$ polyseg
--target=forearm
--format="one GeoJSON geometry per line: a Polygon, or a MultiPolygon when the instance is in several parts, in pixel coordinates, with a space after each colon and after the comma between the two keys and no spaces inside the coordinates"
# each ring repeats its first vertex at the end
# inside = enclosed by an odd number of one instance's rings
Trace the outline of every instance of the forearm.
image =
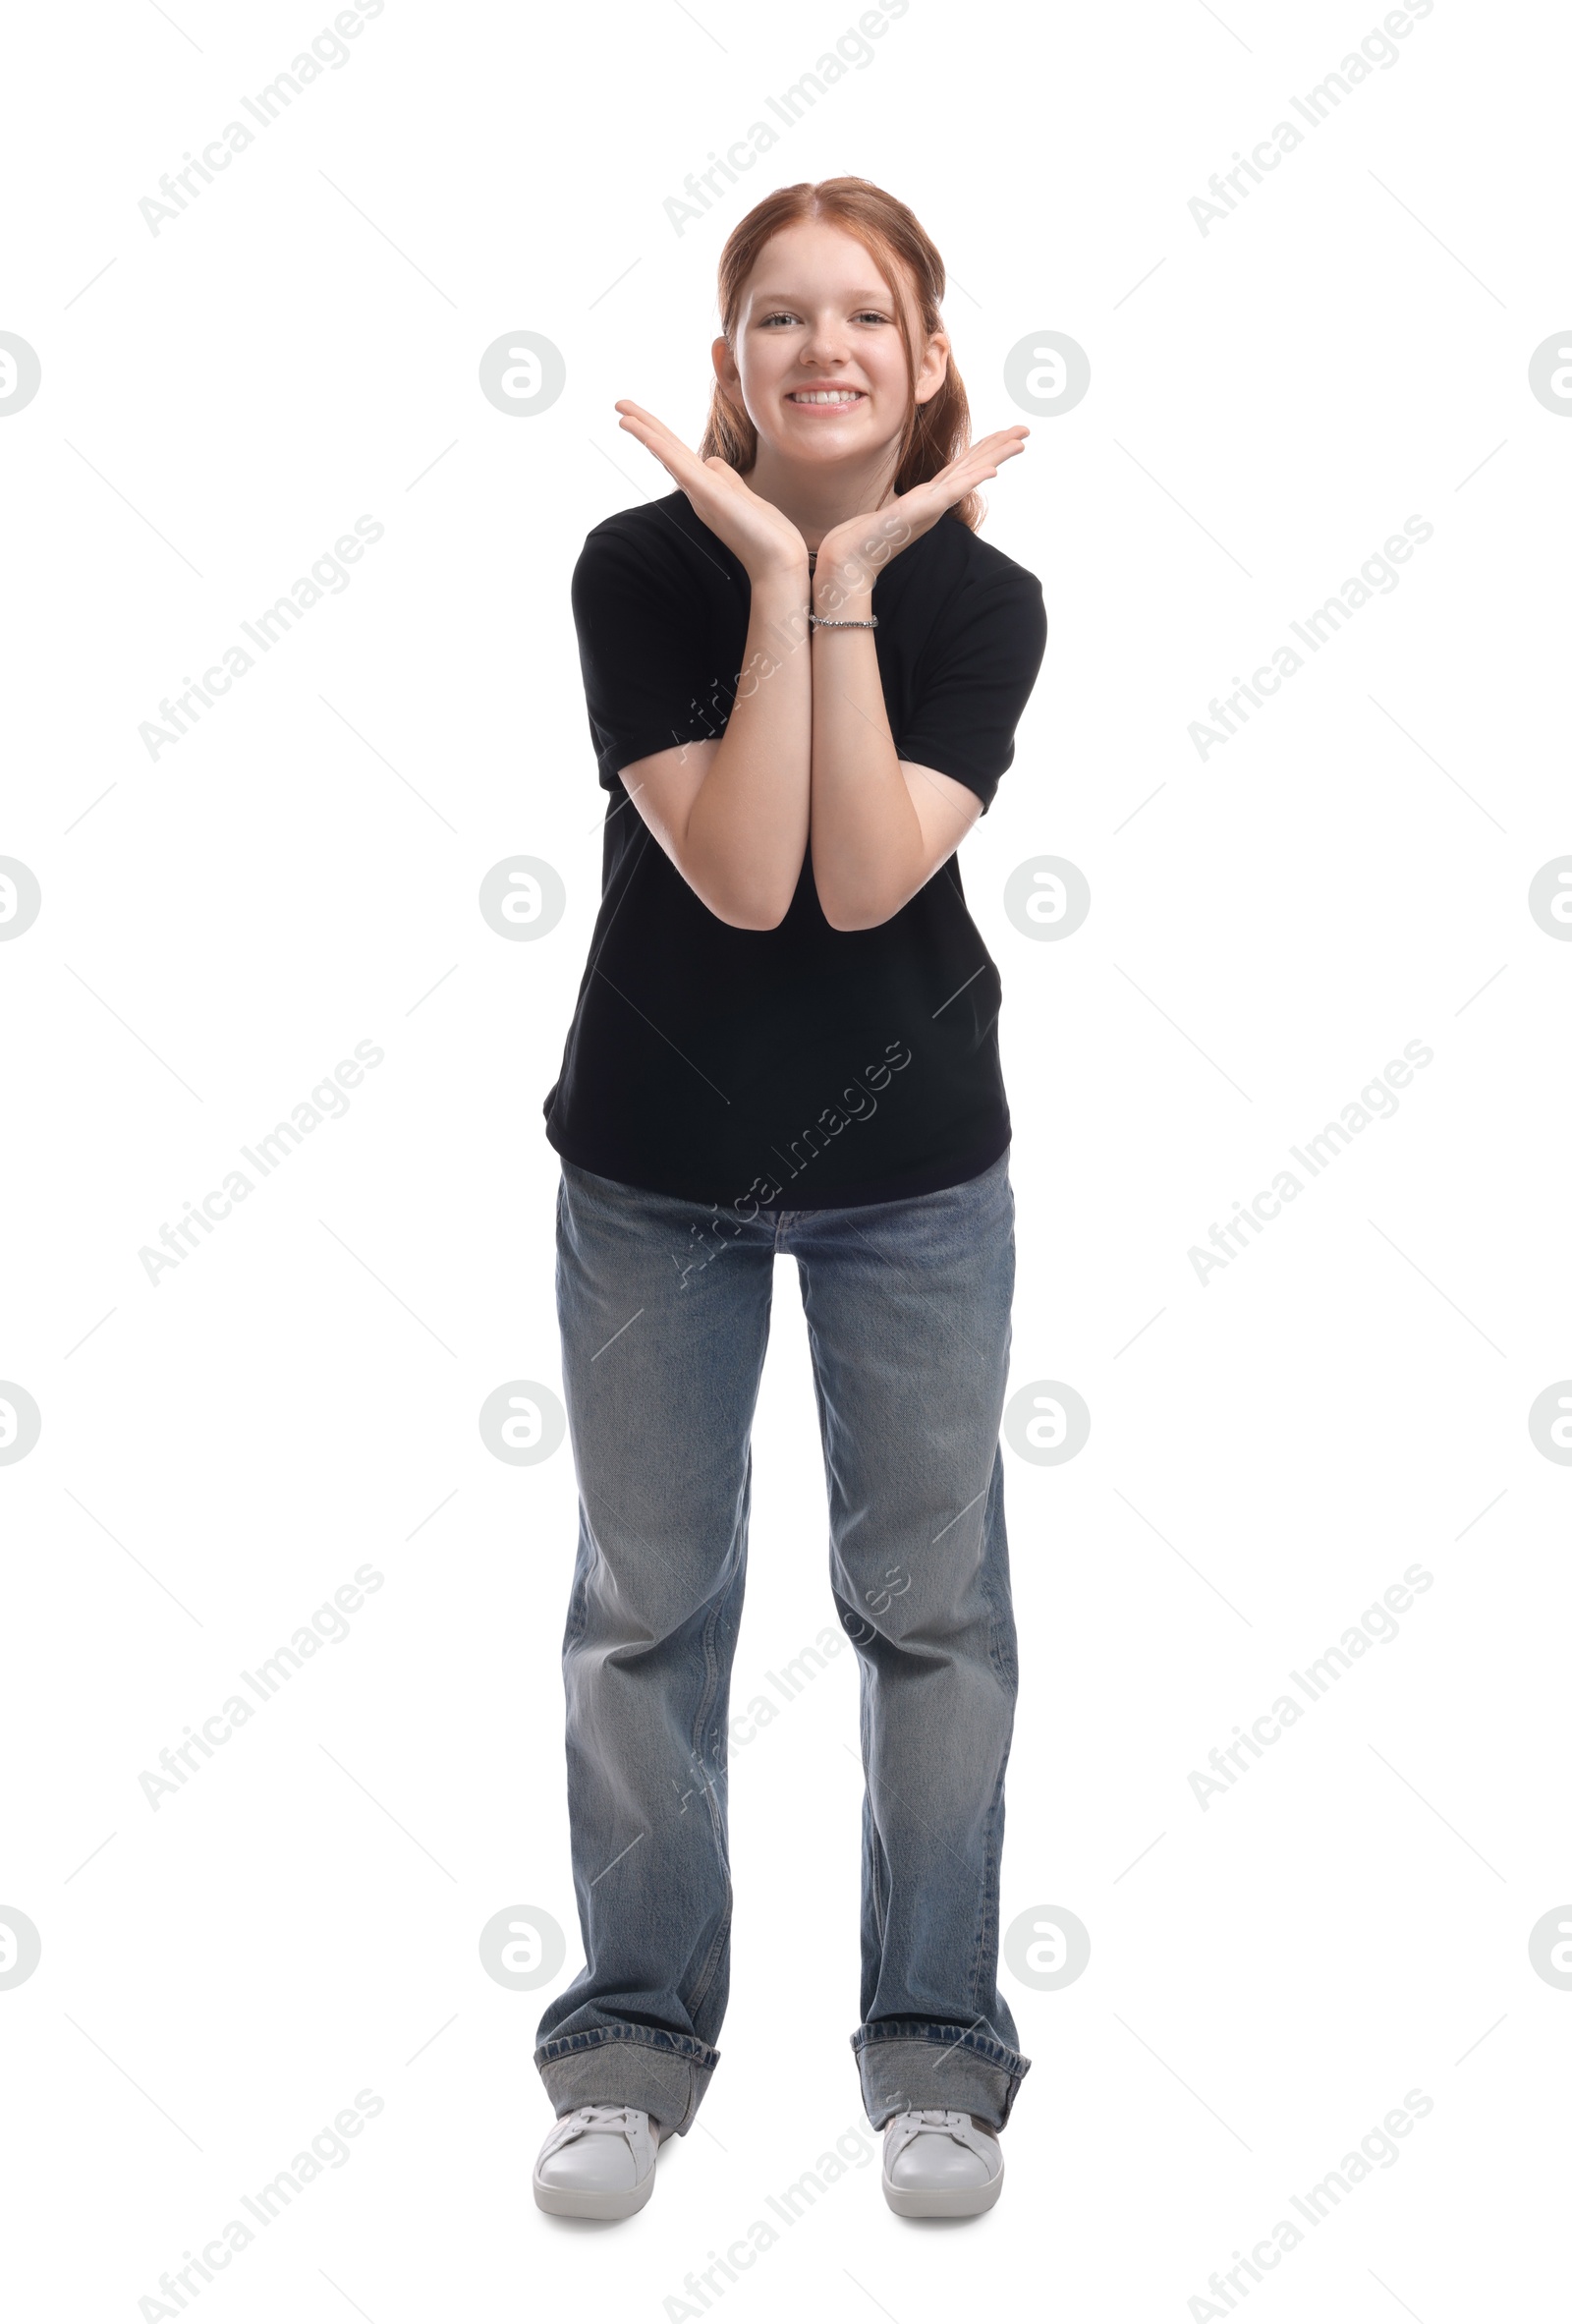
{"type": "MultiPolygon", "coordinates": [[[[898,759],[888,723],[872,629],[814,629],[810,832],[814,879],[821,907],[832,927],[850,931],[882,925],[915,893],[926,875],[925,836],[898,759]]],[[[863,590],[827,582],[821,586],[815,609],[833,620],[855,622],[870,618],[871,579],[863,590]]]]}
{"type": "Polygon", "coordinates": [[[810,581],[806,566],[754,582],[744,661],[730,717],[688,816],[683,847],[685,874],[706,902],[732,925],[768,930],[784,918],[798,883],[808,842],[812,731],[812,669],[805,629],[810,581]]]}

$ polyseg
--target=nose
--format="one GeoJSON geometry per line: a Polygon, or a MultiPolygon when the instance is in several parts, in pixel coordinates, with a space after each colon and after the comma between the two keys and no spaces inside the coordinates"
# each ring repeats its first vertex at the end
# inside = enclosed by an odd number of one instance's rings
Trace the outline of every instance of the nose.
{"type": "Polygon", "coordinates": [[[843,365],[848,361],[849,351],[845,326],[836,315],[821,312],[814,321],[808,337],[802,348],[802,361],[823,367],[843,365]]]}

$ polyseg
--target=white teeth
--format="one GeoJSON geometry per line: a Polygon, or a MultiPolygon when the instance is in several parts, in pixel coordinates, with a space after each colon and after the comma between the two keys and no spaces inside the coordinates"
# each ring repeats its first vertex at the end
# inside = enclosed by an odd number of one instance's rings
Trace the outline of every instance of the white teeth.
{"type": "Polygon", "coordinates": [[[818,403],[849,403],[861,399],[861,391],[794,391],[790,400],[818,403]]]}

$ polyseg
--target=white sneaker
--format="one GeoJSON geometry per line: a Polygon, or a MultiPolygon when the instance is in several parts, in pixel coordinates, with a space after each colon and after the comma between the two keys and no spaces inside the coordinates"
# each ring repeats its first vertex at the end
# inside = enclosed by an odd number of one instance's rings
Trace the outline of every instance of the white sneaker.
{"type": "Polygon", "coordinates": [[[993,2206],[1001,2189],[1004,2166],[999,2140],[990,2130],[975,2126],[968,2112],[939,2109],[912,2109],[896,2114],[884,2127],[882,2188],[889,2207],[904,2217],[962,2217],[980,2213],[993,2206]]]}
{"type": "Polygon", "coordinates": [[[665,2132],[645,2111],[625,2106],[590,2103],[560,2117],[545,2141],[535,2163],[533,2180],[534,2199],[539,2208],[554,2215],[600,2220],[630,2217],[646,2203],[653,2188],[657,2146],[665,2132]]]}

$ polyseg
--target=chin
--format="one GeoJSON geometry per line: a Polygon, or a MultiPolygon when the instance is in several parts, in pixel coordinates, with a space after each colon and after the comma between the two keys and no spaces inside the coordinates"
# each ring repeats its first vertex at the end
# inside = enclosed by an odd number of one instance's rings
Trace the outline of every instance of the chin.
{"type": "Polygon", "coordinates": [[[816,422],[801,431],[793,431],[783,439],[776,438],[775,449],[780,457],[800,464],[826,465],[853,459],[866,460],[892,447],[877,439],[872,430],[861,427],[833,430],[816,422]]]}

